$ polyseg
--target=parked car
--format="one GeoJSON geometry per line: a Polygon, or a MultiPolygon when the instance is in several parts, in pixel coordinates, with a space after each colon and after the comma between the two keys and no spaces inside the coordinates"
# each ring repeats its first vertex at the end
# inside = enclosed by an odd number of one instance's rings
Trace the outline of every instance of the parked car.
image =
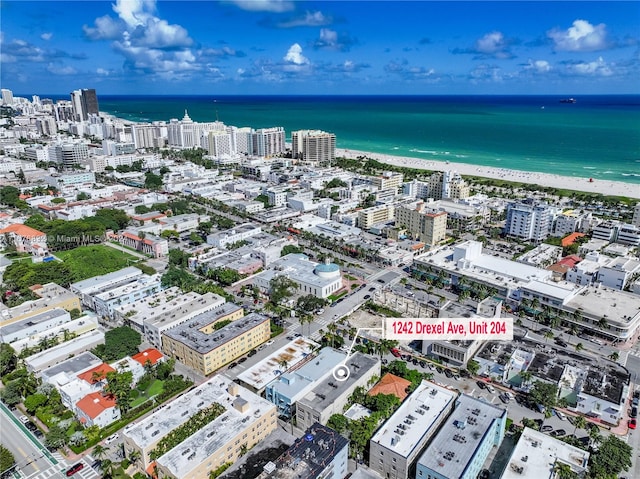
{"type": "Polygon", "coordinates": [[[375,290],[377,288],[373,287],[372,287],[367,291],[371,292],[375,290]]]}
{"type": "Polygon", "coordinates": [[[239,359],[238,362],[240,364],[244,362],[248,359],[247,357],[243,357],[239,359]]]}
{"type": "Polygon", "coordinates": [[[29,417],[25,415],[21,415],[19,418],[19,419],[22,424],[26,424],[30,421],[29,417]]]}
{"type": "Polygon", "coordinates": [[[237,366],[238,363],[237,362],[233,362],[229,364],[227,368],[230,369],[232,369],[237,366]]]}
{"type": "Polygon", "coordinates": [[[365,300],[370,298],[371,296],[368,294],[364,296],[364,298],[365,300]]]}
{"type": "Polygon", "coordinates": [[[446,369],[445,368],[444,373],[447,378],[451,378],[453,377],[453,373],[448,369],[446,369]]]}
{"type": "Polygon", "coordinates": [[[489,385],[486,386],[487,391],[491,393],[495,393],[495,388],[493,386],[489,385]]]}
{"type": "Polygon", "coordinates": [[[566,435],[566,431],[563,429],[558,429],[560,430],[555,430],[552,434],[552,436],[557,437],[562,437],[566,435]]]}
{"type": "Polygon", "coordinates": [[[248,357],[251,357],[257,353],[258,352],[254,349],[253,348],[250,352],[249,350],[248,357]]]}
{"type": "Polygon", "coordinates": [[[630,416],[633,418],[636,418],[638,414],[638,408],[639,407],[635,406],[633,407],[632,408],[630,416]]]}
{"type": "Polygon", "coordinates": [[[118,440],[119,439],[119,435],[118,433],[114,433],[105,440],[105,444],[109,445],[110,444],[118,440]]]}
{"type": "Polygon", "coordinates": [[[553,431],[553,426],[548,425],[544,425],[541,429],[542,432],[548,432],[553,431]]]}
{"type": "Polygon", "coordinates": [[[488,386],[487,385],[485,382],[478,380],[476,383],[480,389],[484,389],[488,386]]]}
{"type": "Polygon", "coordinates": [[[400,351],[396,348],[392,348],[390,351],[392,355],[399,358],[403,356],[402,355],[400,351]]]}
{"type": "Polygon", "coordinates": [[[636,429],[637,423],[637,419],[633,418],[631,420],[630,418],[628,425],[630,429],[636,429]]]}
{"type": "Polygon", "coordinates": [[[70,477],[84,468],[84,464],[82,463],[78,463],[74,465],[66,471],[66,476],[70,477]]]}
{"type": "Polygon", "coordinates": [[[509,397],[504,394],[500,394],[499,397],[499,398],[502,402],[506,404],[507,403],[510,401],[509,397]]]}
{"type": "Polygon", "coordinates": [[[562,412],[558,410],[554,410],[555,413],[557,417],[561,420],[567,420],[567,416],[562,412]]]}
{"type": "Polygon", "coordinates": [[[33,432],[37,430],[37,425],[30,421],[26,423],[25,426],[29,431],[33,432]]]}

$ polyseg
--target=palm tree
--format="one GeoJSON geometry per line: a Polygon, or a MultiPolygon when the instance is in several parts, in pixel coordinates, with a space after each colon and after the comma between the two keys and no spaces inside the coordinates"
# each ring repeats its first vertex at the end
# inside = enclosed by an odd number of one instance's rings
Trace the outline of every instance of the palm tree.
{"type": "Polygon", "coordinates": [[[577,479],[578,475],[572,470],[570,465],[562,462],[556,461],[554,465],[553,471],[555,475],[554,478],[557,479],[577,479]]]}
{"type": "Polygon", "coordinates": [[[284,370],[285,372],[288,367],[288,361],[285,359],[281,359],[278,363],[278,365],[282,368],[283,372],[284,370]]]}
{"type": "Polygon", "coordinates": [[[585,429],[587,424],[587,422],[583,416],[577,416],[574,421],[574,430],[573,435],[575,436],[577,429],[585,429]]]}
{"type": "Polygon", "coordinates": [[[602,441],[602,437],[600,433],[600,431],[598,427],[594,425],[593,424],[589,430],[590,446],[601,442],[602,441]]]}
{"type": "Polygon", "coordinates": [[[582,343],[577,343],[575,346],[575,350],[578,352],[584,349],[584,347],[582,343]]]}
{"type": "Polygon", "coordinates": [[[104,459],[100,467],[101,467],[103,474],[103,478],[111,478],[115,469],[115,465],[112,461],[108,459],[104,459]]]}
{"type": "Polygon", "coordinates": [[[528,371],[523,371],[520,373],[521,381],[522,379],[522,384],[527,384],[532,378],[532,373],[528,371]]]}
{"type": "Polygon", "coordinates": [[[597,325],[600,329],[608,329],[609,323],[607,319],[604,316],[598,320],[597,325]]]}
{"type": "Polygon", "coordinates": [[[613,351],[608,357],[609,357],[609,359],[615,362],[617,362],[619,358],[619,354],[617,351],[613,351]]]}
{"type": "Polygon", "coordinates": [[[128,457],[130,461],[132,464],[136,464],[139,459],[141,458],[141,454],[139,450],[135,449],[133,449],[129,452],[129,456],[128,457]]]}
{"type": "Polygon", "coordinates": [[[554,337],[554,333],[551,331],[549,330],[544,333],[545,342],[549,339],[553,339],[554,337]]]}
{"type": "Polygon", "coordinates": [[[107,448],[106,448],[100,444],[97,444],[93,449],[92,453],[90,454],[96,459],[102,459],[106,456],[107,452],[107,448]]]}

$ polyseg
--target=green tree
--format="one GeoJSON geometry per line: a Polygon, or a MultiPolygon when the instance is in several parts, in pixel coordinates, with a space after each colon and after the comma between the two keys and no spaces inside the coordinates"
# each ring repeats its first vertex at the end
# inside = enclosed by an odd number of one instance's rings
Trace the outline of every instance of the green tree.
{"type": "Polygon", "coordinates": [[[304,249],[300,247],[293,245],[287,245],[282,248],[281,253],[281,257],[290,254],[297,254],[304,253],[304,249]]]}
{"type": "Polygon", "coordinates": [[[13,467],[16,463],[15,459],[13,455],[7,448],[0,444],[0,475],[4,476],[4,472],[13,467]]]}
{"type": "Polygon", "coordinates": [[[106,228],[115,230],[116,231],[125,228],[129,223],[130,219],[128,215],[123,210],[107,208],[101,208],[96,212],[95,216],[106,228]]]}
{"type": "Polygon", "coordinates": [[[529,393],[530,398],[537,404],[544,406],[546,410],[550,411],[556,404],[558,389],[557,385],[540,381],[536,381],[531,389],[529,393]]]}
{"type": "Polygon", "coordinates": [[[105,333],[105,343],[97,346],[93,352],[102,359],[109,362],[121,359],[126,356],[135,355],[138,351],[138,347],[141,343],[141,336],[138,332],[127,326],[122,326],[110,330],[105,333]]]}
{"type": "Polygon", "coordinates": [[[22,401],[21,389],[20,387],[19,380],[15,380],[9,382],[0,392],[0,397],[7,405],[12,406],[17,404],[22,401]]]}
{"type": "Polygon", "coordinates": [[[617,362],[619,358],[619,354],[617,351],[613,351],[608,357],[611,361],[617,362]]]}
{"type": "Polygon", "coordinates": [[[92,456],[96,459],[100,460],[104,459],[107,455],[108,451],[107,452],[107,448],[100,444],[97,444],[93,449],[91,453],[92,456]]]}
{"type": "Polygon", "coordinates": [[[342,434],[348,430],[349,423],[349,419],[344,416],[345,415],[339,414],[334,414],[328,419],[327,426],[342,434]]]}
{"type": "Polygon", "coordinates": [[[25,402],[24,400],[24,405],[28,412],[33,413],[37,410],[37,408],[47,403],[48,397],[43,394],[36,393],[26,397],[25,402]]]}
{"type": "Polygon", "coordinates": [[[312,313],[326,305],[326,300],[317,297],[311,294],[302,296],[297,299],[296,304],[296,309],[308,313],[312,313]]]}
{"type": "Polygon", "coordinates": [[[0,188],[0,203],[12,207],[18,206],[20,200],[19,195],[20,197],[20,191],[18,188],[11,186],[4,186],[0,188]]]}
{"type": "Polygon", "coordinates": [[[577,430],[578,429],[585,429],[587,424],[587,422],[583,416],[578,416],[574,418],[574,430],[573,434],[574,436],[577,430]]]}
{"type": "Polygon", "coordinates": [[[55,448],[62,448],[67,445],[68,438],[65,430],[56,424],[51,427],[45,437],[45,441],[48,446],[55,448]]]}
{"type": "Polygon", "coordinates": [[[130,370],[125,372],[110,372],[106,374],[107,384],[104,389],[105,392],[115,397],[117,405],[122,412],[126,412],[129,408],[130,402],[131,387],[133,380],[133,374],[130,370]]]}
{"type": "Polygon", "coordinates": [[[569,464],[557,461],[554,465],[553,470],[555,474],[555,479],[577,479],[579,478],[578,474],[574,472],[569,464]]]}
{"type": "Polygon", "coordinates": [[[153,190],[158,190],[162,188],[163,184],[162,177],[151,172],[147,172],[145,175],[145,180],[144,185],[146,189],[153,190]]]}
{"type": "Polygon", "coordinates": [[[476,361],[472,359],[467,362],[467,368],[470,374],[473,375],[477,375],[478,372],[480,368],[480,364],[476,361]]]}
{"type": "Polygon", "coordinates": [[[270,288],[270,298],[273,304],[278,304],[292,296],[298,288],[298,284],[286,276],[284,275],[280,275],[271,279],[269,284],[270,288]]]}
{"type": "Polygon", "coordinates": [[[0,343],[0,376],[3,376],[9,372],[15,370],[17,363],[17,357],[15,351],[9,344],[5,343],[0,343]]]}
{"type": "Polygon", "coordinates": [[[632,447],[628,444],[612,434],[602,441],[597,450],[591,454],[589,462],[589,477],[596,479],[616,479],[624,471],[628,470],[632,465],[632,447]]]}

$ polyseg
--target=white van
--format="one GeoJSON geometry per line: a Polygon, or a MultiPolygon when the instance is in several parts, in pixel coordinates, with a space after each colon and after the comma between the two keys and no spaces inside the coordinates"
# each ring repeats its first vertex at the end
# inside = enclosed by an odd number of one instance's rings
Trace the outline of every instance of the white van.
{"type": "Polygon", "coordinates": [[[562,412],[556,409],[557,410],[554,410],[557,417],[561,420],[567,420],[567,416],[562,412]]]}

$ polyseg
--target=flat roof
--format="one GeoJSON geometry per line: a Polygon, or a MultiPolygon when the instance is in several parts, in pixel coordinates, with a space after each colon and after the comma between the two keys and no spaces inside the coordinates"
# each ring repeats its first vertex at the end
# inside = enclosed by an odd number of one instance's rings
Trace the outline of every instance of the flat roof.
{"type": "Polygon", "coordinates": [[[348,440],[334,430],[316,422],[299,438],[272,464],[276,468],[271,472],[265,471],[257,478],[290,479],[316,479],[327,467],[330,462],[349,444],[348,440]]]}
{"type": "Polygon", "coordinates": [[[288,370],[296,366],[306,358],[312,359],[309,356],[317,345],[315,342],[304,337],[298,337],[272,353],[267,357],[245,371],[238,375],[238,379],[257,390],[264,388],[268,383],[288,370]],[[286,367],[283,367],[283,362],[287,363],[286,367]]]}
{"type": "Polygon", "coordinates": [[[409,457],[425,436],[429,437],[434,434],[439,418],[449,410],[456,396],[455,392],[423,380],[416,390],[408,396],[398,409],[374,435],[371,441],[403,457],[409,457]]]}
{"type": "Polygon", "coordinates": [[[342,381],[337,381],[332,374],[319,380],[317,385],[300,400],[297,404],[307,404],[315,410],[322,411],[329,407],[340,398],[345,391],[350,389],[357,381],[368,373],[373,368],[380,368],[380,358],[364,354],[359,352],[356,352],[348,357],[345,364],[350,370],[350,374],[346,380],[342,381]]]}
{"type": "Polygon", "coordinates": [[[179,287],[174,286],[164,290],[159,291],[149,296],[144,297],[134,302],[117,307],[115,311],[124,316],[132,311],[136,312],[127,319],[141,325],[145,319],[148,319],[158,311],[170,311],[178,307],[183,303],[200,298],[200,294],[194,292],[182,293],[179,287]]]}
{"type": "Polygon", "coordinates": [[[589,453],[538,431],[525,427],[504,471],[501,479],[513,479],[532,478],[545,479],[552,478],[554,465],[558,462],[570,465],[574,472],[581,472],[586,469],[589,453]]]}
{"type": "Polygon", "coordinates": [[[0,327],[0,337],[15,334],[30,327],[37,326],[42,323],[48,322],[56,318],[64,316],[69,316],[69,313],[65,310],[61,308],[53,308],[11,323],[0,327]]]}
{"type": "Polygon", "coordinates": [[[295,280],[320,287],[336,282],[336,277],[325,278],[314,273],[315,269],[319,264],[308,259],[307,255],[300,253],[291,253],[273,262],[269,267],[270,269],[264,271],[259,275],[263,280],[268,282],[277,275],[284,275],[295,280]]]}
{"type": "Polygon", "coordinates": [[[200,331],[200,329],[213,322],[218,318],[222,316],[226,316],[243,308],[232,303],[226,303],[213,310],[197,315],[183,323],[165,332],[165,336],[181,343],[201,354],[206,353],[224,344],[263,323],[270,320],[268,317],[256,313],[252,313],[237,320],[209,334],[200,331]]]}
{"type": "Polygon", "coordinates": [[[215,302],[224,301],[222,297],[213,293],[206,293],[203,295],[195,295],[187,294],[181,295],[174,299],[170,302],[162,306],[162,312],[153,318],[156,311],[151,311],[149,317],[144,320],[144,324],[154,326],[158,328],[177,321],[179,318],[187,316],[202,309],[215,302]]]}
{"type": "Polygon", "coordinates": [[[50,306],[64,302],[73,298],[77,298],[77,295],[62,287],[54,283],[47,283],[40,288],[32,291],[41,298],[34,300],[25,302],[12,308],[0,307],[1,312],[0,321],[4,321],[19,317],[50,306]]]}
{"type": "Polygon", "coordinates": [[[65,358],[77,351],[83,349],[88,349],[96,345],[104,342],[104,333],[96,329],[80,335],[69,341],[63,343],[41,352],[28,357],[24,361],[35,371],[39,371],[42,367],[59,358],[65,358]]]}
{"type": "Polygon", "coordinates": [[[61,373],[64,373],[71,376],[75,376],[80,373],[97,365],[102,363],[103,361],[91,352],[85,352],[80,354],[48,368],[41,372],[40,376],[41,376],[44,382],[48,382],[48,380],[61,373]]]}
{"type": "Polygon", "coordinates": [[[331,372],[333,368],[342,362],[346,359],[346,353],[334,349],[329,347],[324,347],[312,361],[306,363],[298,370],[287,372],[268,384],[268,387],[272,389],[278,394],[289,398],[294,402],[297,395],[314,383],[331,372]]]}
{"type": "MultiPolygon", "coordinates": [[[[203,385],[207,391],[203,391],[197,399],[204,401],[203,396],[214,398],[208,405],[214,402],[226,407],[226,411],[211,422],[159,458],[156,462],[170,471],[177,477],[189,477],[189,472],[197,467],[217,451],[227,444],[229,440],[244,431],[249,429],[270,411],[275,409],[275,405],[235,383],[229,379],[222,376],[215,376],[203,385]],[[240,399],[243,405],[248,405],[248,411],[241,412],[234,407],[240,399]],[[231,395],[227,390],[231,384],[239,389],[237,394],[231,395]]],[[[184,406],[180,406],[181,411],[185,410],[184,406]]]]}
{"type": "Polygon", "coordinates": [[[600,287],[588,286],[579,294],[566,303],[565,306],[589,315],[600,318],[606,316],[608,321],[615,323],[628,324],[640,317],[640,295],[634,294],[629,292],[616,290],[601,286],[600,287]]]}
{"type": "Polygon", "coordinates": [[[71,284],[71,288],[80,291],[85,294],[90,294],[95,291],[114,281],[124,280],[128,278],[132,278],[143,274],[141,270],[135,267],[130,266],[108,274],[97,276],[71,284]]]}
{"type": "Polygon", "coordinates": [[[131,282],[121,285],[117,285],[99,293],[93,296],[96,298],[104,301],[113,300],[118,300],[120,296],[126,295],[149,287],[160,283],[161,274],[155,274],[151,276],[145,275],[131,282]]]}
{"type": "Polygon", "coordinates": [[[419,459],[418,463],[446,477],[463,477],[469,463],[474,457],[478,448],[482,443],[493,425],[494,421],[498,421],[507,414],[506,410],[495,406],[482,400],[463,394],[457,399],[455,409],[419,459]]]}

